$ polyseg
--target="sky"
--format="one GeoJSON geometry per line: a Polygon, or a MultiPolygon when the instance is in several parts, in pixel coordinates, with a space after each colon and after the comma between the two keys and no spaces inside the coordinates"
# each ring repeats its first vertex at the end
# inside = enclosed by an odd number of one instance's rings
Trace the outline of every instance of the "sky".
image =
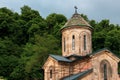
{"type": "Polygon", "coordinates": [[[110,21],[110,23],[115,24],[119,24],[120,26],[120,0],[0,0],[0,8],[4,7],[8,7],[7,8],[12,10],[12,11],[20,13],[20,8],[24,6],[25,5],[29,6],[30,7],[35,10],[39,11],[40,15],[44,18],[46,18],[49,14],[54,13],[62,14],[66,16],[69,20],[70,18],[74,12],[75,11],[74,6],[77,6],[78,8],[78,13],[87,15],[90,20],[95,20],[99,22],[100,21],[104,19],[109,19],[110,21]]]}

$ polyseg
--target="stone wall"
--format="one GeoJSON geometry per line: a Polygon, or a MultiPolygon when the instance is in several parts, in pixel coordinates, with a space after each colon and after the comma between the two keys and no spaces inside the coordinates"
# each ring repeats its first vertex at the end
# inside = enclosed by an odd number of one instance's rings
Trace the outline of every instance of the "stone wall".
{"type": "Polygon", "coordinates": [[[92,48],[91,50],[92,46],[91,41],[91,31],[88,29],[83,28],[79,26],[75,26],[73,27],[64,29],[62,32],[62,55],[64,56],[68,56],[72,54],[81,55],[82,56],[88,54],[92,52],[92,48]],[[72,49],[72,38],[73,34],[75,37],[75,49],[72,49]],[[83,40],[84,42],[83,38],[84,40],[84,35],[86,35],[86,50],[84,50],[84,43],[83,40]]]}
{"type": "Polygon", "coordinates": [[[103,60],[107,60],[109,63],[112,71],[110,72],[112,73],[109,72],[108,74],[112,74],[112,76],[109,75],[108,77],[109,79],[110,80],[120,80],[120,79],[118,79],[118,73],[117,75],[118,70],[117,72],[118,68],[116,67],[118,66],[117,62],[113,56],[112,57],[111,53],[105,52],[100,52],[99,54],[92,57],[92,61],[93,71],[93,77],[94,79],[92,80],[103,80],[102,74],[100,73],[102,73],[100,68],[101,64],[100,64],[103,60]]]}
{"type": "Polygon", "coordinates": [[[84,71],[92,68],[91,62],[90,59],[86,59],[88,58],[84,59],[79,61],[77,61],[73,63],[73,74],[76,74],[84,71]]]}

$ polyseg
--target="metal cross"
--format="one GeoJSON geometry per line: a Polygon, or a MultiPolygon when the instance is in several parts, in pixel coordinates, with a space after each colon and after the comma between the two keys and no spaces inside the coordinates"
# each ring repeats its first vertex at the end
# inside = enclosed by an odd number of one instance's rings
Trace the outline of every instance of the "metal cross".
{"type": "Polygon", "coordinates": [[[78,10],[77,6],[74,6],[75,10],[75,13],[77,13],[77,8],[78,10]]]}

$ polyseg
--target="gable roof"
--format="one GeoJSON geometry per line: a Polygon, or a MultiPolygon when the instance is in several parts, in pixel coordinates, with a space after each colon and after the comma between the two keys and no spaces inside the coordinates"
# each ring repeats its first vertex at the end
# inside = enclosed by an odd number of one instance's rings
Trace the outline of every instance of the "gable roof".
{"type": "Polygon", "coordinates": [[[94,70],[92,69],[88,69],[88,70],[75,74],[68,76],[63,78],[62,80],[79,80],[77,79],[81,78],[86,75],[92,72],[94,70]]]}
{"type": "Polygon", "coordinates": [[[58,61],[65,62],[73,62],[77,60],[80,60],[91,57],[92,56],[94,56],[101,53],[101,52],[106,51],[108,52],[118,60],[120,61],[120,58],[113,53],[109,50],[107,48],[103,48],[103,49],[98,50],[94,52],[84,56],[77,55],[75,54],[65,57],[63,56],[50,54],[50,58],[51,57],[56,60],[58,61]],[[74,60],[70,60],[71,56],[72,57],[76,58],[74,60]]]}
{"type": "Polygon", "coordinates": [[[108,49],[107,48],[103,48],[103,49],[98,50],[92,53],[88,54],[88,56],[94,56],[99,54],[103,52],[104,51],[109,52],[109,53],[112,57],[113,55],[115,59],[119,62],[120,60],[119,56],[116,55],[108,49]]]}
{"type": "Polygon", "coordinates": [[[50,54],[50,58],[51,57],[56,60],[58,61],[65,62],[70,62],[68,63],[73,62],[78,60],[82,60],[89,57],[88,55],[84,56],[75,55],[75,54],[65,57],[63,56],[50,54]],[[72,57],[76,58],[74,60],[70,60],[71,56],[72,57]]]}
{"type": "Polygon", "coordinates": [[[57,55],[50,54],[51,57],[58,61],[67,62],[73,62],[70,60],[65,57],[57,55]]]}
{"type": "Polygon", "coordinates": [[[77,55],[76,54],[72,54],[72,55],[66,57],[67,59],[74,58],[72,61],[73,62],[78,60],[89,59],[91,57],[87,55],[83,56],[77,55]]]}
{"type": "MultiPolygon", "coordinates": [[[[74,62],[79,60],[83,60],[87,58],[88,60],[88,58],[92,58],[92,57],[102,53],[103,51],[107,51],[109,54],[108,55],[110,56],[118,62],[120,61],[120,58],[113,53],[109,50],[106,48],[102,48],[104,49],[97,50],[97,51],[84,56],[77,55],[75,54],[65,57],[63,56],[50,54],[49,56],[57,61],[64,62],[68,62],[69,63],[74,62]],[[72,58],[71,57],[76,59],[73,60],[69,59],[72,58]]],[[[44,63],[44,65],[45,65],[45,64],[44,63]]],[[[44,66],[43,65],[43,67],[44,67],[44,66]]]]}

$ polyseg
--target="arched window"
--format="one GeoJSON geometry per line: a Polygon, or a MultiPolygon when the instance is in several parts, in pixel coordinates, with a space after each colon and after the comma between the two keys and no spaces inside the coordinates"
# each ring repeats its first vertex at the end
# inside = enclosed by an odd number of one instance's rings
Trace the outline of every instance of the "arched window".
{"type": "Polygon", "coordinates": [[[86,50],[86,35],[84,35],[84,50],[86,50]]]}
{"type": "Polygon", "coordinates": [[[107,64],[104,64],[104,80],[108,80],[107,77],[107,64]]]}
{"type": "Polygon", "coordinates": [[[65,37],[64,40],[64,53],[66,50],[66,46],[65,37]]]}
{"type": "Polygon", "coordinates": [[[50,71],[50,77],[52,80],[52,68],[50,71]]]}
{"type": "Polygon", "coordinates": [[[100,65],[101,78],[104,80],[111,80],[112,74],[112,69],[110,63],[106,60],[102,60],[100,64],[100,65]]]}
{"type": "Polygon", "coordinates": [[[72,39],[72,50],[75,50],[75,36],[73,34],[72,39]]]}

